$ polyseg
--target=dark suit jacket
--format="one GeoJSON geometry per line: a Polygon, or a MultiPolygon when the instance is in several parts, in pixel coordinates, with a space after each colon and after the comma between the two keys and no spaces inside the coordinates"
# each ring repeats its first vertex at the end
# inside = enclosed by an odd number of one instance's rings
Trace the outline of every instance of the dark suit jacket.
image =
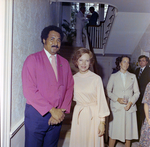
{"type": "Polygon", "coordinates": [[[97,20],[99,15],[98,14],[98,13],[94,11],[92,15],[89,20],[89,24],[87,25],[96,25],[97,20]]]}
{"type": "Polygon", "coordinates": [[[137,105],[140,105],[142,101],[144,94],[146,86],[150,81],[150,67],[146,66],[141,75],[139,79],[138,78],[139,73],[140,69],[141,68],[137,68],[135,72],[137,78],[140,91],[140,96],[137,102],[137,105]]]}

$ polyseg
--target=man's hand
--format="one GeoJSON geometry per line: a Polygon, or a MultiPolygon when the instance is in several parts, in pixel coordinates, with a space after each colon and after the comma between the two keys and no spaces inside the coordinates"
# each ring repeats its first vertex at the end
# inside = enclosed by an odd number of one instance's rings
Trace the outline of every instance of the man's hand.
{"type": "Polygon", "coordinates": [[[117,101],[121,104],[126,104],[124,100],[124,98],[118,98],[117,101]]]}
{"type": "Polygon", "coordinates": [[[100,123],[98,127],[98,136],[100,137],[104,134],[105,130],[105,122],[100,122],[100,123]]]}
{"type": "Polygon", "coordinates": [[[57,125],[59,122],[51,116],[51,117],[48,122],[48,125],[57,125]]]}
{"type": "Polygon", "coordinates": [[[58,122],[56,123],[59,123],[63,121],[65,116],[64,111],[67,111],[64,109],[57,109],[53,107],[49,112],[50,112],[52,116],[53,117],[49,119],[52,119],[50,122],[52,121],[55,122],[54,119],[58,122]]]}
{"type": "Polygon", "coordinates": [[[85,16],[88,18],[89,18],[92,16],[90,15],[85,16]]]}
{"type": "Polygon", "coordinates": [[[126,105],[127,106],[123,108],[127,111],[131,108],[132,104],[132,102],[127,102],[129,103],[126,105]]]}

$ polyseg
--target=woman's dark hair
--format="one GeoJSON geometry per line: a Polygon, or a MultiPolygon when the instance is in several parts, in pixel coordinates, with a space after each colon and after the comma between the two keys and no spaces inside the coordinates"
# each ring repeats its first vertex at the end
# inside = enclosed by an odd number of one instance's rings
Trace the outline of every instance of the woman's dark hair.
{"type": "Polygon", "coordinates": [[[125,57],[129,59],[129,63],[130,61],[131,60],[129,56],[125,55],[122,55],[119,59],[119,65],[121,63],[123,58],[125,58],[125,57]]]}
{"type": "Polygon", "coordinates": [[[115,62],[116,66],[116,70],[119,70],[120,68],[119,64],[120,62],[120,57],[117,57],[115,62]]]}
{"type": "Polygon", "coordinates": [[[77,62],[80,57],[84,54],[86,53],[89,54],[90,58],[90,65],[93,65],[94,64],[94,60],[93,53],[88,49],[85,48],[81,48],[75,52],[72,58],[72,61],[76,68],[78,68],[77,62]]]}
{"type": "Polygon", "coordinates": [[[55,31],[59,33],[61,37],[61,42],[63,39],[64,35],[62,31],[59,27],[52,25],[49,26],[44,28],[41,33],[41,41],[44,45],[43,39],[45,39],[45,41],[48,37],[50,31],[55,31]]]}
{"type": "Polygon", "coordinates": [[[119,71],[120,69],[120,63],[121,63],[123,58],[128,58],[129,60],[129,67],[130,65],[130,60],[131,60],[129,56],[125,55],[121,55],[123,56],[119,57],[119,71]]]}

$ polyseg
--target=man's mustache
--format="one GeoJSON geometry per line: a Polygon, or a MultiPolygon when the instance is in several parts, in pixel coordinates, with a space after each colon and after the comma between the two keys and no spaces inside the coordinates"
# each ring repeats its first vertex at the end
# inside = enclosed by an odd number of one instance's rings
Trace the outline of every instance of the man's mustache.
{"type": "Polygon", "coordinates": [[[54,47],[58,48],[58,45],[53,45],[50,47],[54,47]]]}

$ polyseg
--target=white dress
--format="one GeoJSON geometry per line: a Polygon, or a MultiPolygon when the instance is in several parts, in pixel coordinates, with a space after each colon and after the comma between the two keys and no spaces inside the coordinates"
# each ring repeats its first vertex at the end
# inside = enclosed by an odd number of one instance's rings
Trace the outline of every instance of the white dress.
{"type": "Polygon", "coordinates": [[[107,104],[105,96],[102,82],[101,78],[97,75],[90,71],[89,70],[86,74],[82,74],[78,72],[78,73],[74,75],[74,101],[76,101],[76,105],[74,109],[73,116],[72,124],[71,128],[70,147],[104,147],[104,143],[103,136],[102,137],[98,137],[98,126],[101,120],[105,119],[103,118],[107,116],[108,116],[110,112],[107,104]]]}

